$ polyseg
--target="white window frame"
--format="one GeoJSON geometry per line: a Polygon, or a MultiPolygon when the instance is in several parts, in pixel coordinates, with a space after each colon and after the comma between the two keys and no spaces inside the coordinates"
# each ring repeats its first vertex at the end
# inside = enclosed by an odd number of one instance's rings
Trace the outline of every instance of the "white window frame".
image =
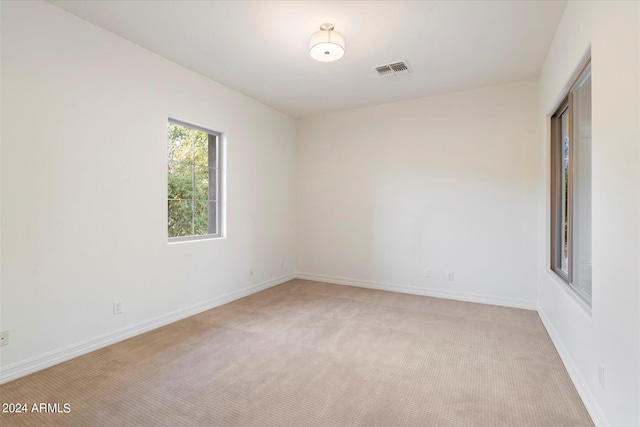
{"type": "MultiPolygon", "coordinates": [[[[208,164],[207,167],[215,170],[215,191],[216,197],[205,201],[209,203],[209,210],[213,204],[215,207],[215,232],[209,232],[205,234],[172,237],[168,235],[168,242],[172,243],[194,241],[209,239],[215,239],[224,237],[223,231],[224,199],[224,176],[223,169],[224,163],[223,133],[180,119],[170,116],[167,121],[169,123],[206,133],[211,137],[215,137],[215,142],[209,141],[208,153],[213,145],[216,151],[215,158],[215,165],[208,164]]],[[[167,166],[173,160],[169,158],[167,139],[167,166]]],[[[167,222],[169,219],[169,209],[167,204],[167,222]]],[[[176,200],[167,197],[167,201],[176,200]]],[[[211,212],[207,221],[211,221],[211,212]]],[[[212,224],[208,223],[209,231],[212,224]]],[[[203,202],[206,200],[199,200],[198,201],[203,202]]],[[[195,199],[191,199],[195,203],[195,199]]]]}
{"type": "Polygon", "coordinates": [[[571,85],[566,95],[551,117],[551,147],[550,232],[550,269],[567,287],[576,296],[590,308],[592,304],[592,294],[587,294],[574,283],[574,244],[578,237],[575,223],[574,208],[574,184],[576,175],[574,137],[574,105],[573,94],[587,78],[591,78],[591,60],[588,59],[571,85]],[[567,202],[566,213],[568,223],[566,241],[562,237],[564,233],[563,222],[563,207],[564,203],[562,187],[563,142],[563,132],[568,134],[569,157],[568,174],[568,187],[566,191],[567,202]],[[566,242],[568,255],[564,263],[563,246],[566,242]],[[566,115],[568,120],[566,124],[562,124],[562,118],[566,115]]]}

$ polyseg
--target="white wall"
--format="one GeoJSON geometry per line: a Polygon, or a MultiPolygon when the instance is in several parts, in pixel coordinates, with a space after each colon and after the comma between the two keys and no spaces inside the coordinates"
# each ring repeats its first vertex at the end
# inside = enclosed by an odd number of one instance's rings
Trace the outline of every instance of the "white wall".
{"type": "Polygon", "coordinates": [[[640,11],[638,2],[569,2],[540,76],[540,107],[539,118],[544,131],[540,149],[545,151],[543,166],[546,180],[540,183],[539,216],[540,229],[539,254],[539,311],[589,411],[599,425],[626,426],[640,426],[640,116],[640,31],[640,11]],[[549,116],[556,107],[589,49],[592,57],[592,134],[593,302],[592,309],[585,308],[549,270],[549,214],[549,116]],[[605,367],[604,388],[599,385],[598,364],[605,367]]]}
{"type": "Polygon", "coordinates": [[[2,2],[1,149],[2,207],[1,328],[10,330],[9,345],[0,349],[2,376],[5,380],[148,328],[293,277],[295,266],[295,120],[43,2],[2,2]],[[225,133],[227,146],[227,239],[167,244],[166,120],[170,114],[225,133]],[[113,316],[112,301],[123,301],[124,314],[113,316]]]}
{"type": "Polygon", "coordinates": [[[537,125],[537,82],[525,81],[343,112],[298,120],[298,200],[297,239],[299,276],[321,280],[530,308],[536,307],[536,213],[539,154],[539,129],[537,125]],[[448,281],[445,274],[454,271],[454,281],[448,281]],[[425,277],[426,270],[431,270],[431,278],[425,277]]]}

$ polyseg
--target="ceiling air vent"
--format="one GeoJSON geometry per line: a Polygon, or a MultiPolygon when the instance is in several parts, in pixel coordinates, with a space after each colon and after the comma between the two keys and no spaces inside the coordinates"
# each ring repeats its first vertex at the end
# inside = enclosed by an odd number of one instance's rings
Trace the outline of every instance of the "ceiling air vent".
{"type": "Polygon", "coordinates": [[[406,61],[399,61],[374,67],[379,76],[384,78],[393,77],[410,74],[410,70],[408,65],[406,61]]]}
{"type": "Polygon", "coordinates": [[[389,77],[394,75],[393,71],[389,65],[385,65],[381,66],[375,67],[376,70],[381,77],[389,77]]]}

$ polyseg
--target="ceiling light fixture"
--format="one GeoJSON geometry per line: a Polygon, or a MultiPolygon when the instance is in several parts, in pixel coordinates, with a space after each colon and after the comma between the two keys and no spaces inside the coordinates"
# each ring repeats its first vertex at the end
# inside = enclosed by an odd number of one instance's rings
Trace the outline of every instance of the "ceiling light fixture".
{"type": "Polygon", "coordinates": [[[310,55],[316,60],[324,62],[331,62],[339,59],[344,55],[345,49],[345,41],[343,36],[339,32],[333,31],[334,27],[331,23],[325,23],[320,26],[321,31],[314,33],[311,38],[310,43],[310,55]]]}

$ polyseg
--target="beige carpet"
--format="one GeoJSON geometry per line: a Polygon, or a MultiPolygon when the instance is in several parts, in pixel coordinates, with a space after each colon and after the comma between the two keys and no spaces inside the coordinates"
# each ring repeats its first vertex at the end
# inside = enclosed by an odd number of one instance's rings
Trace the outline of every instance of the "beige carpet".
{"type": "Polygon", "coordinates": [[[536,312],[305,281],[295,280],[0,386],[1,402],[9,402],[70,404],[71,413],[0,415],[1,425],[128,426],[461,426],[589,426],[593,425],[536,312]]]}

